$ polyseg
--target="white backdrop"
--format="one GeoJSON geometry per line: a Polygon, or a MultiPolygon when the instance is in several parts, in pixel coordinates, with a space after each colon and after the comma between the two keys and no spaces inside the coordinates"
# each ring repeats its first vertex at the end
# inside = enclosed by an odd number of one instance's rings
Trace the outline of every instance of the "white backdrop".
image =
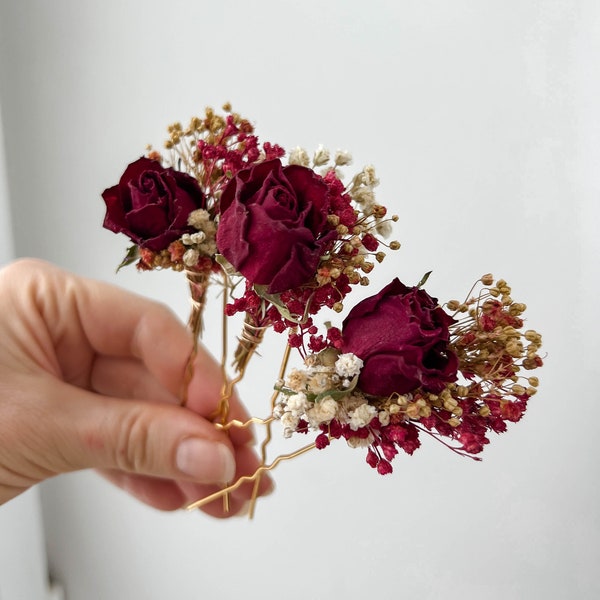
{"type": "MultiPolygon", "coordinates": [[[[516,299],[528,303],[528,324],[544,334],[547,363],[541,373],[542,385],[525,418],[487,447],[482,464],[461,459],[431,441],[411,458],[398,456],[394,475],[380,478],[352,451],[340,445],[280,467],[275,473],[279,490],[259,505],[256,520],[217,522],[193,513],[162,514],[141,506],[88,472],[48,481],[42,491],[48,552],[53,574],[65,585],[68,600],[248,598],[404,597],[457,599],[596,598],[600,593],[596,570],[600,557],[598,463],[595,441],[599,342],[595,311],[598,294],[600,125],[598,120],[600,7],[594,0],[428,0],[208,2],[22,0],[0,3],[0,80],[16,254],[44,257],[76,272],[113,282],[168,302],[184,318],[188,306],[182,281],[165,273],[114,272],[127,241],[102,229],[101,190],[115,183],[125,165],[144,151],[145,143],[161,144],[165,125],[227,100],[257,124],[260,136],[287,147],[323,145],[351,149],[357,167],[374,162],[381,180],[379,199],[401,216],[396,232],[404,247],[372,276],[374,291],[396,274],[410,283],[432,268],[428,291],[443,299],[463,295],[475,278],[488,271],[509,279],[516,299]]],[[[273,368],[265,359],[252,370],[241,394],[258,414],[265,405],[273,368]]],[[[269,338],[264,356],[282,340],[269,338]]]]}
{"type": "MultiPolygon", "coordinates": [[[[46,600],[48,592],[48,582],[47,565],[44,542],[39,489],[33,489],[22,495],[9,504],[0,508],[0,600],[46,600]]],[[[0,268],[9,262],[14,258],[3,139],[2,124],[0,117],[0,268]]]]}

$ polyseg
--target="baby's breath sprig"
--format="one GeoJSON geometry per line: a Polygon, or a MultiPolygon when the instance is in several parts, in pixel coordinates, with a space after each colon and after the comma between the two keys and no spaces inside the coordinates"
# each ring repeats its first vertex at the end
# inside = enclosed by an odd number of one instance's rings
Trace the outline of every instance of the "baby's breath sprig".
{"type": "Polygon", "coordinates": [[[264,160],[281,156],[285,153],[279,146],[266,142],[261,146],[254,132],[254,127],[250,121],[233,111],[230,104],[226,103],[222,107],[224,114],[220,114],[211,107],[207,107],[203,117],[193,117],[185,128],[179,121],[172,124],[167,128],[169,136],[164,144],[166,156],[154,151],[150,147],[149,151],[166,165],[188,173],[196,178],[207,199],[207,209],[214,219],[217,215],[219,198],[225,184],[240,170],[264,160]]]}

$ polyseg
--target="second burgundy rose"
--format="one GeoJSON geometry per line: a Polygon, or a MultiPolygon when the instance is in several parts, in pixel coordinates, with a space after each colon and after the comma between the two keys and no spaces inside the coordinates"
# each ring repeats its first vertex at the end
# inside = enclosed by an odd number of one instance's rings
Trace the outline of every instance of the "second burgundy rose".
{"type": "Polygon", "coordinates": [[[308,168],[296,165],[283,167],[279,159],[262,162],[238,172],[225,189],[220,201],[221,214],[217,234],[218,251],[243,275],[253,284],[267,285],[267,293],[274,294],[303,285],[313,278],[321,257],[336,234],[327,227],[328,207],[328,188],[324,180],[308,168]]]}
{"type": "Polygon", "coordinates": [[[420,388],[431,393],[440,393],[447,384],[457,379],[458,357],[448,348],[449,338],[449,327],[454,321],[426,291],[415,287],[409,289],[396,278],[376,295],[364,300],[352,309],[342,324],[342,352],[352,352],[364,361],[358,384],[363,393],[386,398],[394,393],[405,394],[420,388]]]}

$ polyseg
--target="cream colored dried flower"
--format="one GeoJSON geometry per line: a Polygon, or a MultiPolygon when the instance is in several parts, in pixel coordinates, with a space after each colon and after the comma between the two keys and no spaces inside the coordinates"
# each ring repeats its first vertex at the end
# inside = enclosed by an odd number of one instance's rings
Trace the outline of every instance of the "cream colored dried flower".
{"type": "Polygon", "coordinates": [[[348,151],[336,150],[334,157],[334,162],[337,166],[341,166],[348,165],[352,163],[352,155],[348,151]]]}
{"type": "Polygon", "coordinates": [[[350,352],[339,356],[335,364],[335,369],[337,374],[342,377],[351,378],[359,374],[364,362],[358,357],[350,352]]]}
{"type": "Polygon", "coordinates": [[[319,145],[314,154],[313,161],[314,166],[322,166],[329,162],[330,156],[329,150],[325,149],[322,145],[319,145]]]}
{"type": "Polygon", "coordinates": [[[286,406],[286,410],[290,412],[296,416],[301,416],[305,412],[307,405],[307,399],[305,393],[297,393],[299,394],[290,395],[287,399],[286,406]]]}
{"type": "Polygon", "coordinates": [[[311,409],[307,411],[306,415],[312,428],[317,428],[322,423],[328,423],[336,417],[338,406],[337,402],[329,395],[320,401],[315,403],[311,409]]]}
{"type": "Polygon", "coordinates": [[[184,264],[188,267],[193,267],[197,265],[200,255],[200,254],[196,249],[190,248],[185,252],[183,256],[183,260],[184,264]]]}
{"type": "Polygon", "coordinates": [[[199,230],[204,228],[203,226],[210,221],[210,214],[204,209],[198,209],[191,212],[188,217],[188,225],[195,228],[199,230]]]}
{"type": "Polygon", "coordinates": [[[375,195],[371,187],[360,186],[352,192],[352,198],[358,203],[364,203],[369,205],[375,202],[375,195]]]}
{"type": "Polygon", "coordinates": [[[285,382],[286,387],[296,391],[300,391],[306,388],[307,377],[305,372],[297,369],[292,369],[287,376],[285,382]]]}
{"type": "Polygon", "coordinates": [[[378,419],[383,427],[389,425],[390,421],[390,414],[387,410],[383,410],[378,413],[378,419]]]}
{"type": "Polygon", "coordinates": [[[364,403],[356,408],[352,413],[350,419],[349,424],[351,428],[356,431],[359,428],[367,426],[373,418],[377,413],[377,409],[367,403],[364,403]]]}
{"type": "Polygon", "coordinates": [[[308,375],[307,386],[311,393],[319,394],[326,391],[331,389],[333,385],[331,378],[332,373],[328,371],[322,372],[315,372],[311,375],[308,375]]]}
{"type": "Polygon", "coordinates": [[[298,146],[291,151],[289,157],[289,161],[288,161],[290,165],[299,165],[305,167],[309,167],[310,163],[310,158],[307,152],[304,148],[298,146]]]}
{"type": "Polygon", "coordinates": [[[393,233],[393,229],[389,220],[387,220],[377,224],[376,229],[377,233],[381,236],[387,238],[393,233]]]}
{"type": "Polygon", "coordinates": [[[373,165],[369,165],[365,167],[361,173],[361,178],[364,185],[373,187],[379,185],[379,180],[375,174],[375,169],[373,165]]]}
{"type": "Polygon", "coordinates": [[[369,434],[368,438],[352,437],[348,438],[347,441],[348,446],[354,449],[359,448],[365,448],[369,446],[374,440],[373,434],[369,434]]]}

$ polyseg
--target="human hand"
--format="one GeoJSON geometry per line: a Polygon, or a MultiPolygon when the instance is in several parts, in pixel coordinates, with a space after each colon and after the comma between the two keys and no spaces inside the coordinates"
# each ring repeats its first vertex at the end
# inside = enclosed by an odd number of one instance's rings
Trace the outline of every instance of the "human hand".
{"type": "MultiPolygon", "coordinates": [[[[218,403],[222,382],[221,368],[201,345],[197,353],[186,408],[179,407],[185,367],[192,348],[191,335],[165,306],[101,282],[80,278],[41,261],[23,259],[0,271],[0,505],[43,480],[65,472],[94,467],[131,495],[158,509],[173,510],[212,493],[241,476],[254,473],[259,461],[251,447],[252,435],[247,429],[233,429],[227,434],[219,430],[207,419],[218,403]]],[[[227,516],[240,511],[249,499],[252,486],[246,483],[230,494],[230,513],[224,513],[221,501],[212,503],[202,510],[214,516],[227,516]]],[[[231,417],[243,421],[249,417],[235,397],[231,400],[231,417]]],[[[266,475],[261,478],[260,494],[267,493],[273,484],[266,475]]]]}

